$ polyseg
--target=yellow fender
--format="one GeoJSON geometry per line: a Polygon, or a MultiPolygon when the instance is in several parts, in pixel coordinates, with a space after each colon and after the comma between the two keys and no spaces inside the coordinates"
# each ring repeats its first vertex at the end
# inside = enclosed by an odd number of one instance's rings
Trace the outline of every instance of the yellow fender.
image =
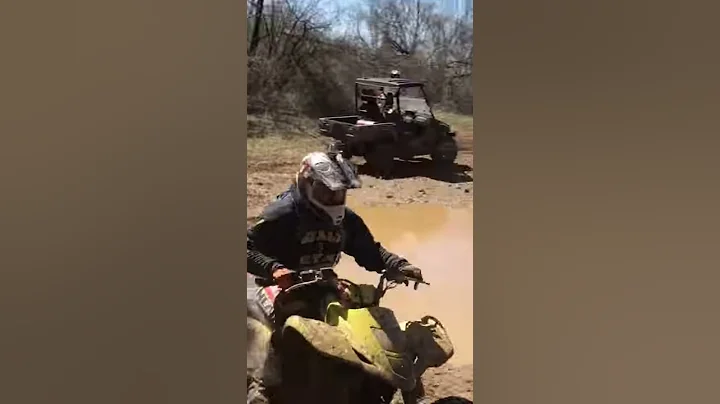
{"type": "Polygon", "coordinates": [[[320,354],[342,360],[349,365],[358,367],[371,374],[404,391],[412,390],[415,386],[416,382],[412,359],[408,354],[406,337],[392,311],[386,308],[376,307],[357,309],[347,309],[342,304],[336,302],[329,304],[325,322],[294,316],[287,319],[283,328],[283,333],[290,329],[298,334],[320,354]]]}

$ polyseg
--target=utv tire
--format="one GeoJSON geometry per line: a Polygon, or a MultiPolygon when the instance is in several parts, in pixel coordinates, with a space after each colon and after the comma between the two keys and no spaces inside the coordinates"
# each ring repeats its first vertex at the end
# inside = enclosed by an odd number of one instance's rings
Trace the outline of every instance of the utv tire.
{"type": "Polygon", "coordinates": [[[364,157],[367,163],[381,178],[388,179],[393,171],[394,165],[394,148],[390,145],[385,145],[381,144],[373,147],[364,157]]]}
{"type": "Polygon", "coordinates": [[[446,137],[437,144],[435,149],[431,154],[432,160],[438,163],[445,164],[452,164],[457,157],[458,151],[458,147],[456,142],[454,138],[450,137],[446,137]]]}

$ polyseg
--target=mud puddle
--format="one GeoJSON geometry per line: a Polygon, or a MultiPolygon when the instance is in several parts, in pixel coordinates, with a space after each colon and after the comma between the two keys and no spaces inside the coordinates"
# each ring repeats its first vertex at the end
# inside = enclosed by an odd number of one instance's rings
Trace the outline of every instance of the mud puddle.
{"type": "MultiPolygon", "coordinates": [[[[349,205],[361,215],[377,240],[389,250],[404,257],[423,270],[424,277],[430,286],[420,285],[418,290],[402,286],[389,291],[384,300],[384,305],[394,310],[399,320],[418,319],[426,314],[437,317],[447,329],[454,344],[456,352],[450,363],[461,365],[472,363],[473,297],[473,258],[472,254],[473,234],[472,227],[473,209],[451,209],[440,206],[426,205],[409,205],[397,207],[371,207],[349,205]]],[[[377,284],[377,274],[370,273],[357,266],[351,257],[345,256],[337,268],[340,275],[358,283],[377,284]]]]}

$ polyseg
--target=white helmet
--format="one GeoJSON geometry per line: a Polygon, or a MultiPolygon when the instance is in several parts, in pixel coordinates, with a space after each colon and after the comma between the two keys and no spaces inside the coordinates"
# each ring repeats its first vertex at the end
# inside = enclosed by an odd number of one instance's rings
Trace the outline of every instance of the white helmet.
{"type": "Polygon", "coordinates": [[[343,158],[341,154],[332,152],[311,152],[302,159],[301,168],[297,176],[297,183],[299,191],[308,201],[312,205],[328,215],[336,226],[343,222],[345,212],[346,194],[347,189],[360,188],[361,183],[354,165],[349,161],[343,158]]]}

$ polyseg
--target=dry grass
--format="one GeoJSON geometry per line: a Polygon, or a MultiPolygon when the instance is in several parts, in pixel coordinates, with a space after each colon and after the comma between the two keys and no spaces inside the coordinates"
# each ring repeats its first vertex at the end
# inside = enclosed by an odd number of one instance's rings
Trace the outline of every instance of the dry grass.
{"type": "Polygon", "coordinates": [[[469,151],[473,151],[473,117],[471,116],[442,111],[436,111],[435,114],[437,118],[451,125],[452,129],[457,132],[456,139],[461,150],[469,151]]]}
{"type": "MultiPolygon", "coordinates": [[[[253,132],[253,136],[247,138],[247,190],[248,218],[254,217],[259,213],[260,207],[264,205],[276,195],[285,189],[291,181],[300,161],[305,154],[312,151],[325,149],[324,140],[313,135],[309,129],[303,134],[298,133],[284,124],[278,125],[276,121],[269,122],[267,118],[249,117],[248,122],[254,121],[255,128],[262,127],[263,132],[253,132]]],[[[254,129],[249,127],[249,132],[254,129]]]]}
{"type": "Polygon", "coordinates": [[[277,134],[290,135],[304,135],[313,132],[317,127],[317,121],[306,117],[303,117],[289,111],[272,114],[258,115],[247,115],[247,122],[248,136],[251,138],[272,136],[277,134]]]}
{"type": "Polygon", "coordinates": [[[473,132],[473,116],[466,115],[462,115],[454,113],[442,111],[436,111],[435,114],[437,118],[442,120],[450,124],[453,128],[453,129],[462,134],[472,136],[473,132]]]}
{"type": "Polygon", "coordinates": [[[308,135],[282,136],[284,135],[271,135],[260,138],[249,138],[247,141],[248,170],[260,170],[273,169],[287,165],[297,166],[301,158],[310,151],[317,150],[325,148],[325,144],[321,138],[308,135]]]}

